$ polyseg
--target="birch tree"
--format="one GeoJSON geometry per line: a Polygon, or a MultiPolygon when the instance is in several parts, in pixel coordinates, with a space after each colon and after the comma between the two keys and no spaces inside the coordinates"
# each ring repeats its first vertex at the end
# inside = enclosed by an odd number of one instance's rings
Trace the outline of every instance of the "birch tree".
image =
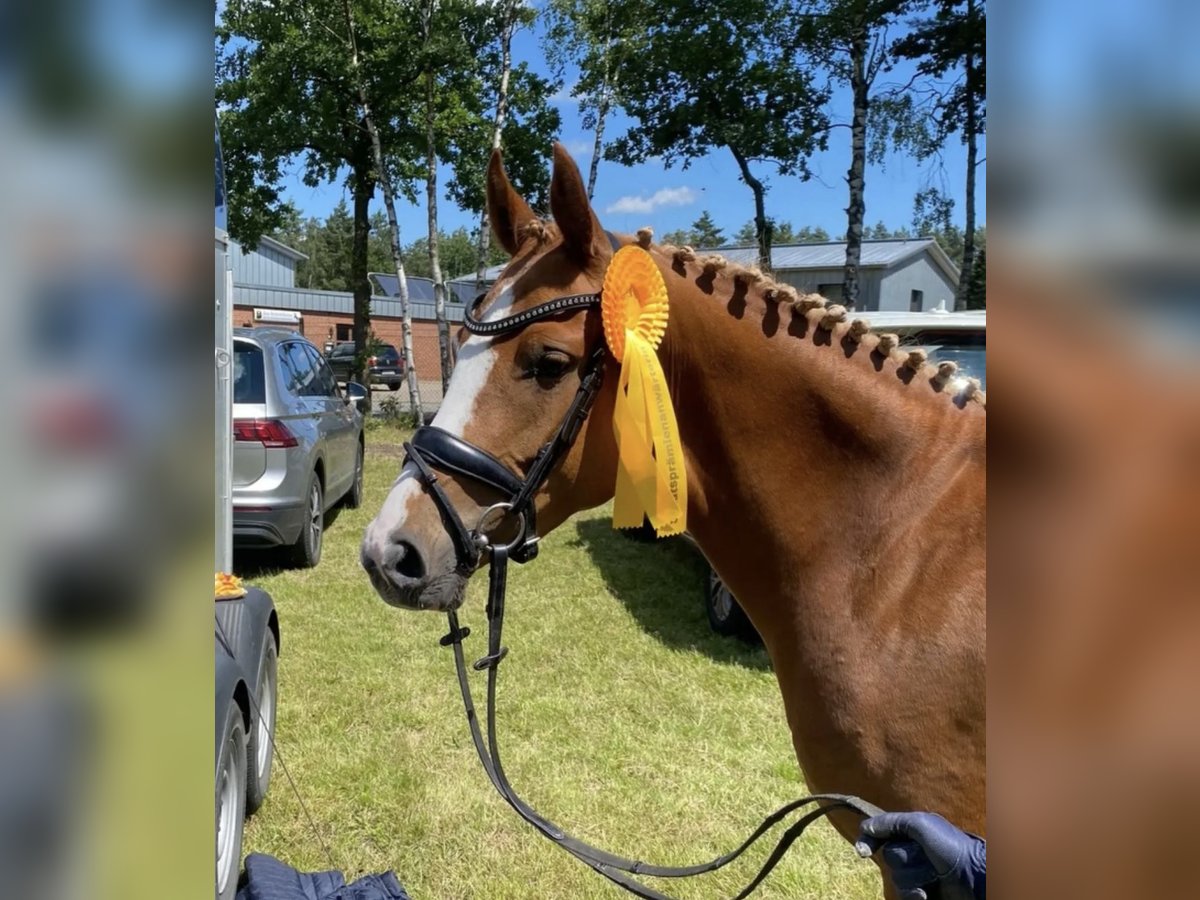
{"type": "Polygon", "coordinates": [[[367,277],[370,236],[370,205],[380,176],[371,136],[361,117],[359,87],[366,88],[377,138],[386,145],[394,183],[408,198],[412,141],[397,139],[397,124],[410,120],[413,73],[406,54],[413,38],[396,39],[409,26],[394,6],[364,5],[355,24],[360,57],[365,47],[369,63],[356,72],[348,45],[343,0],[276,0],[270,4],[249,0],[226,0],[216,28],[216,97],[224,111],[219,120],[229,185],[229,224],[232,235],[248,248],[284,224],[283,181],[288,172],[299,166],[306,185],[341,182],[352,197],[351,251],[347,286],[354,294],[354,336],[360,351],[355,358],[354,378],[365,381],[367,339],[369,334],[371,287],[367,277]]]}
{"type": "MultiPolygon", "coordinates": [[[[495,5],[500,61],[497,83],[495,109],[491,137],[490,150],[501,148],[503,132],[508,113],[509,89],[512,65],[512,39],[518,27],[528,17],[523,0],[497,0],[495,5]]],[[[482,207],[479,227],[475,290],[481,291],[484,283],[490,242],[490,225],[486,203],[482,207]]]]}
{"type": "Polygon", "coordinates": [[[678,161],[684,169],[716,148],[729,150],[754,198],[754,218],[760,266],[769,270],[772,229],[764,201],[769,185],[759,174],[764,164],[781,174],[806,179],[811,176],[806,162],[813,152],[826,146],[828,130],[824,106],[830,94],[778,39],[791,5],[773,0],[717,0],[700,6],[687,0],[645,0],[644,16],[657,25],[647,33],[637,66],[637,77],[629,79],[622,90],[623,109],[634,122],[627,132],[609,146],[606,157],[630,165],[660,155],[668,166],[678,161]]]}
{"type": "Polygon", "coordinates": [[[550,0],[546,7],[547,27],[542,47],[557,77],[563,79],[571,67],[577,68],[578,78],[571,91],[571,96],[579,99],[583,127],[593,132],[593,143],[587,183],[588,198],[592,198],[604,147],[604,132],[610,112],[621,105],[620,92],[625,80],[634,76],[630,71],[644,52],[648,30],[646,26],[646,5],[631,0],[550,0]]]}
{"type": "MultiPolygon", "coordinates": [[[[850,137],[850,162],[846,177],[848,189],[846,248],[842,294],[843,304],[852,309],[857,306],[859,294],[859,273],[865,214],[865,184],[868,153],[868,130],[875,98],[872,92],[880,74],[888,70],[894,62],[889,43],[889,30],[910,7],[912,0],[828,0],[802,12],[796,22],[796,31],[811,57],[826,66],[834,78],[846,83],[851,99],[850,137]]],[[[881,123],[878,127],[883,131],[887,126],[881,123]]]]}
{"type": "Polygon", "coordinates": [[[916,60],[918,73],[935,81],[925,92],[926,101],[913,104],[918,111],[928,110],[934,126],[934,139],[925,155],[937,152],[949,136],[959,132],[966,148],[965,225],[960,279],[955,307],[964,308],[979,302],[974,267],[976,255],[976,183],[979,165],[978,144],[986,129],[986,12],[983,0],[933,0],[930,14],[914,21],[912,31],[893,45],[892,51],[897,57],[916,60]]]}
{"type": "MultiPolygon", "coordinates": [[[[411,409],[414,421],[419,424],[424,421],[413,344],[411,311],[405,275],[398,222],[396,215],[392,176],[387,168],[378,129],[376,125],[360,65],[356,35],[350,0],[343,0],[344,17],[351,62],[351,75],[355,85],[361,122],[369,136],[374,166],[374,173],[382,190],[390,229],[392,258],[398,281],[402,320],[402,340],[405,359],[411,409]]],[[[355,338],[357,351],[360,356],[366,352],[368,334],[358,334],[358,315],[355,317],[355,338]]]]}

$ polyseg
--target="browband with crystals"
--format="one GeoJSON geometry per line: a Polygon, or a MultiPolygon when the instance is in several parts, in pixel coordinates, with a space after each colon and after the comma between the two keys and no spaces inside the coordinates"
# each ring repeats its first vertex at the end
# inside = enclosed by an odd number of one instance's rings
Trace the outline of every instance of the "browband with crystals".
{"type": "Polygon", "coordinates": [[[485,322],[475,317],[474,312],[487,294],[481,294],[464,314],[464,326],[469,333],[480,335],[492,335],[519,329],[534,321],[570,310],[580,309],[600,304],[601,296],[598,292],[560,297],[519,313],[495,321],[485,322]]]}
{"type": "MultiPolygon", "coordinates": [[[[464,311],[464,327],[468,332],[478,335],[494,335],[517,330],[535,321],[565,312],[597,305],[601,302],[601,293],[576,294],[557,298],[522,312],[490,322],[486,322],[476,317],[475,312],[486,297],[486,292],[478,295],[469,308],[464,311]]],[[[621,246],[618,240],[611,232],[605,231],[614,252],[621,246]]]]}

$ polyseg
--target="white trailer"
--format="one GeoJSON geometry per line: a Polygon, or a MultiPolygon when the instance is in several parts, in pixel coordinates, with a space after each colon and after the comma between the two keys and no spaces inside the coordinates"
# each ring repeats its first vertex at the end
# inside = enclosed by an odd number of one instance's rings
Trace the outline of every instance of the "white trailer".
{"type": "Polygon", "coordinates": [[[233,280],[227,224],[224,171],[218,130],[215,140],[216,213],[215,218],[215,354],[215,498],[215,571],[229,573],[233,571],[232,538],[232,333],[233,280]]]}

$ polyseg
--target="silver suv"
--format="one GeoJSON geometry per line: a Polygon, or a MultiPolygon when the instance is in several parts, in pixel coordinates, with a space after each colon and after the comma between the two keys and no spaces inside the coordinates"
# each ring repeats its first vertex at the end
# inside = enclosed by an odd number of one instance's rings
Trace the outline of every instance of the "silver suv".
{"type": "Polygon", "coordinates": [[[325,512],[340,500],[352,509],[362,502],[364,445],[363,428],[366,388],[350,383],[345,395],[339,390],[330,367],[314,345],[293,332],[281,329],[234,329],[233,405],[234,429],[233,472],[234,544],[250,547],[286,546],[297,566],[312,567],[320,561],[325,512]]]}

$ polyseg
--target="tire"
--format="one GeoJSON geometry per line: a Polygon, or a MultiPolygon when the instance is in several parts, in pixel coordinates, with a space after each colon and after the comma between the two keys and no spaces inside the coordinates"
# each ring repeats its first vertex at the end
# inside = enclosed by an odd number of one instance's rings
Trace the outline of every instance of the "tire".
{"type": "Polygon", "coordinates": [[[311,478],[307,497],[305,519],[300,533],[291,549],[291,555],[294,565],[300,568],[313,568],[320,562],[324,527],[323,492],[319,476],[314,472],[311,478]]]}
{"type": "Polygon", "coordinates": [[[360,439],[357,446],[354,478],[351,486],[345,495],[343,501],[345,507],[351,509],[358,509],[363,503],[363,474],[365,449],[363,443],[360,439]]]}
{"type": "Polygon", "coordinates": [[[275,727],[278,692],[278,653],[273,633],[268,630],[264,643],[258,684],[255,696],[253,726],[247,741],[247,773],[246,814],[251,815],[260,809],[268,791],[272,769],[274,748],[271,740],[275,727]]]}
{"type": "Polygon", "coordinates": [[[710,625],[715,632],[724,636],[735,637],[748,642],[757,642],[758,635],[750,621],[732,593],[724,584],[719,575],[710,567],[705,600],[705,607],[710,625]]]}
{"type": "Polygon", "coordinates": [[[242,712],[234,701],[230,699],[216,775],[215,791],[216,811],[216,900],[233,900],[236,894],[241,863],[243,828],[246,806],[247,744],[242,712]]]}

